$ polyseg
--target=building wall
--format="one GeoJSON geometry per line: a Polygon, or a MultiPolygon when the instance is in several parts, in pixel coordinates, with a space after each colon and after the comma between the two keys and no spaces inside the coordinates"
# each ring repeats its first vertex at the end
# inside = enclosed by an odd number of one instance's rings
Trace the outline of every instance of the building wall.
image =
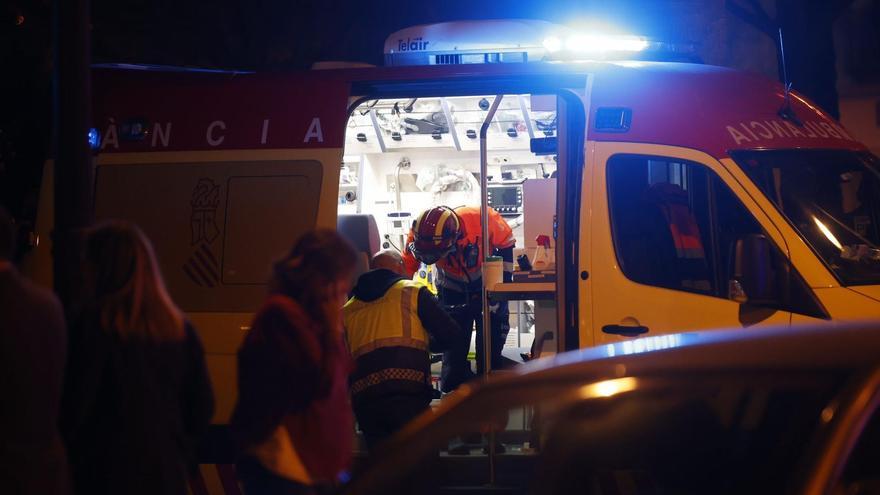
{"type": "Polygon", "coordinates": [[[873,96],[862,96],[850,97],[842,95],[840,99],[841,122],[847,130],[851,132],[855,138],[867,145],[875,155],[880,155],[880,90],[873,96]]]}

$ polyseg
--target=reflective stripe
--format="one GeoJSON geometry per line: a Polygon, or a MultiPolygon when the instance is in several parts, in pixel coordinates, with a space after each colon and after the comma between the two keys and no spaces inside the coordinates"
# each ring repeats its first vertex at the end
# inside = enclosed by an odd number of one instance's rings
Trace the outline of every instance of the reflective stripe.
{"type": "Polygon", "coordinates": [[[352,357],[356,358],[379,348],[400,346],[405,347],[409,347],[426,350],[427,352],[428,346],[427,342],[411,338],[401,337],[391,337],[389,338],[377,339],[360,346],[352,352],[352,357]]]}
{"type": "Polygon", "coordinates": [[[684,258],[695,259],[706,258],[700,237],[700,233],[699,228],[689,209],[685,205],[672,204],[659,206],[669,225],[671,235],[679,258],[684,258]]]}
{"type": "Polygon", "coordinates": [[[450,210],[444,209],[439,219],[436,224],[435,231],[435,243],[439,244],[443,241],[437,240],[443,238],[443,231],[446,221],[453,212],[450,210]]]}
{"type": "Polygon", "coordinates": [[[358,393],[371,386],[377,385],[383,382],[393,380],[404,380],[422,383],[428,382],[428,377],[424,372],[412,369],[404,368],[386,368],[370,374],[354,382],[351,386],[350,390],[353,395],[358,393]]]}
{"type": "Polygon", "coordinates": [[[411,316],[412,306],[411,295],[413,287],[406,286],[402,291],[401,296],[401,316],[403,335],[404,339],[411,339],[412,333],[412,320],[411,316]]]}
{"type": "Polygon", "coordinates": [[[705,254],[701,239],[700,229],[696,219],[692,213],[688,201],[688,195],[679,185],[668,183],[658,183],[651,186],[647,192],[647,199],[658,208],[668,224],[678,259],[705,259],[705,254]]]}

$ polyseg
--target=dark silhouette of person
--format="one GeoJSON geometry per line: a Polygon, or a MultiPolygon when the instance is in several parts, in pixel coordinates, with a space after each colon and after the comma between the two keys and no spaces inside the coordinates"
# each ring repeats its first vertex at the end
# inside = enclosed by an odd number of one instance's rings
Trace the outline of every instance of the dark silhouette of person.
{"type": "Polygon", "coordinates": [[[168,295],[149,240],[136,226],[122,222],[111,222],[96,227],[87,234],[84,249],[85,304],[81,313],[72,319],[70,355],[63,405],[62,429],[67,444],[75,492],[82,494],[186,494],[188,477],[196,470],[196,447],[212,416],[214,404],[202,346],[193,328],[168,295]]]}
{"type": "Polygon", "coordinates": [[[19,274],[12,262],[15,243],[15,226],[9,214],[0,206],[0,378],[0,481],[0,492],[13,494],[58,495],[70,493],[67,460],[58,427],[59,407],[61,400],[67,341],[67,330],[61,305],[53,293],[32,283],[19,274]]]}

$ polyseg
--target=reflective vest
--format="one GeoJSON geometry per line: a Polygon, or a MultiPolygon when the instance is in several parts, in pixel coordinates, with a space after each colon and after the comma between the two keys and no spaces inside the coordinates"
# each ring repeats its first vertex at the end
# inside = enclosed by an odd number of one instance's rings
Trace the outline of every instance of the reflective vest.
{"type": "Polygon", "coordinates": [[[356,370],[352,377],[351,390],[352,395],[356,395],[369,387],[392,380],[404,380],[430,384],[429,369],[415,369],[408,367],[396,366],[393,361],[384,363],[382,368],[374,369],[364,369],[358,359],[373,351],[391,347],[405,348],[409,352],[418,351],[428,358],[428,335],[418,316],[418,295],[422,285],[411,280],[400,280],[390,287],[382,297],[376,300],[366,302],[353,297],[343,307],[343,317],[347,346],[356,364],[356,370]]]}
{"type": "Polygon", "coordinates": [[[649,194],[667,221],[677,254],[679,259],[706,259],[698,224],[689,207],[687,194],[679,185],[667,183],[659,183],[650,187],[649,194]]]}
{"type": "Polygon", "coordinates": [[[689,206],[687,192],[678,185],[669,183],[659,183],[651,186],[648,191],[649,197],[660,211],[668,225],[677,256],[675,267],[680,276],[679,282],[682,286],[692,288],[704,292],[711,290],[709,268],[701,238],[701,234],[698,223],[689,206]]]}

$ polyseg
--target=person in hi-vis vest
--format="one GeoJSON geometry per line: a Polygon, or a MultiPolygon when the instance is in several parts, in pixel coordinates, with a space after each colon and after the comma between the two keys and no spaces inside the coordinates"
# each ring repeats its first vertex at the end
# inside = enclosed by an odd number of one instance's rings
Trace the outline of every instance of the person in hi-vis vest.
{"type": "Polygon", "coordinates": [[[462,331],[425,286],[404,277],[405,270],[403,260],[396,251],[379,251],[370,262],[371,270],[360,276],[353,290],[353,297],[344,305],[343,312],[346,342],[355,362],[355,369],[350,378],[350,388],[354,413],[365,438],[368,449],[372,450],[411,419],[428,408],[433,395],[431,380],[429,351],[442,352],[458,339],[462,331]]]}
{"type": "MultiPolygon", "coordinates": [[[[479,207],[462,206],[454,209],[444,206],[439,206],[424,211],[415,221],[407,240],[404,258],[408,274],[414,273],[420,262],[435,266],[439,300],[464,331],[460,339],[444,355],[441,376],[442,392],[450,392],[474,376],[468,356],[472,329],[476,328],[476,357],[478,374],[483,374],[482,298],[482,263],[485,257],[495,255],[503,258],[504,268],[503,280],[510,283],[513,269],[513,250],[515,241],[512,229],[496,210],[488,208],[488,253],[482,253],[481,230],[481,211],[479,207]]],[[[491,358],[492,370],[503,366],[501,352],[510,328],[508,306],[505,302],[492,305],[490,319],[492,343],[491,358]]]]}

